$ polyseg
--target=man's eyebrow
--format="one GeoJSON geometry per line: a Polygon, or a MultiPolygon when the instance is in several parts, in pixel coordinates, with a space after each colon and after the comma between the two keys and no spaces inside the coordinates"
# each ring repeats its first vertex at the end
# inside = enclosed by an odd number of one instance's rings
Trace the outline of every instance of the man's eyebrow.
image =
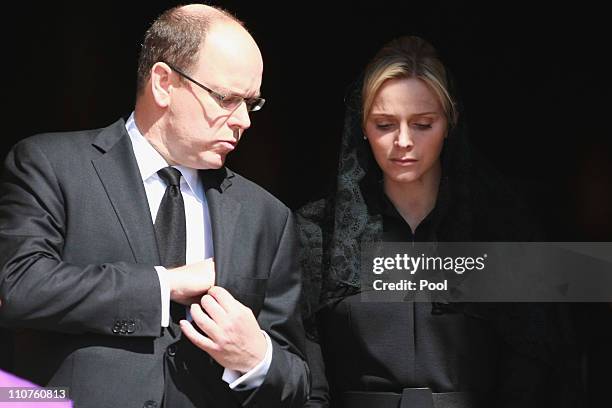
{"type": "Polygon", "coordinates": [[[259,98],[261,95],[260,91],[255,91],[257,92],[248,93],[244,95],[239,95],[246,99],[250,99],[259,98]]]}
{"type": "Polygon", "coordinates": [[[236,96],[241,97],[247,99],[255,98],[259,98],[260,96],[260,90],[254,91],[252,96],[248,93],[244,94],[238,91],[219,85],[212,89],[216,92],[226,96],[236,96]]]}
{"type": "Polygon", "coordinates": [[[251,94],[247,93],[248,94],[243,94],[239,92],[229,89],[221,87],[219,87],[217,92],[227,96],[232,96],[241,97],[245,99],[250,99],[259,98],[261,95],[259,91],[255,92],[251,94]]]}

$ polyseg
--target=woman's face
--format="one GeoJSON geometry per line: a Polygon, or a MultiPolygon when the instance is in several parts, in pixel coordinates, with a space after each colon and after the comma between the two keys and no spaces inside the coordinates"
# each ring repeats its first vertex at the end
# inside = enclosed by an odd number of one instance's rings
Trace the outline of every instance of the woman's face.
{"type": "Polygon", "coordinates": [[[365,131],[375,158],[384,175],[385,182],[410,183],[420,180],[439,164],[439,157],[447,130],[447,120],[438,97],[422,80],[414,78],[404,78],[402,79],[391,79],[384,82],[376,95],[365,124],[365,131]]]}

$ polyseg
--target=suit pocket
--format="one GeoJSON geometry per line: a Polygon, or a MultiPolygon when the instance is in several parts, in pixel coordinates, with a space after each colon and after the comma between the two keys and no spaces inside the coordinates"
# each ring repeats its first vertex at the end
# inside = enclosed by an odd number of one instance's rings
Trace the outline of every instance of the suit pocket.
{"type": "Polygon", "coordinates": [[[226,288],[239,302],[249,307],[257,317],[262,307],[265,297],[267,282],[267,278],[256,278],[236,276],[226,288]]]}

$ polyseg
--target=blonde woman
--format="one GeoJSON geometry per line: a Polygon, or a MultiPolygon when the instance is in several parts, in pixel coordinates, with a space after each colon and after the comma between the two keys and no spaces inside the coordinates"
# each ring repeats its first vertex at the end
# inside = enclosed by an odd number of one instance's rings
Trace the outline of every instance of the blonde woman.
{"type": "Polygon", "coordinates": [[[305,323],[311,339],[309,354],[313,385],[309,406],[381,408],[496,407],[553,406],[560,400],[572,406],[573,395],[564,395],[553,373],[566,341],[553,323],[554,308],[519,305],[362,302],[360,295],[360,253],[362,243],[386,241],[442,242],[457,241],[520,241],[533,239],[531,228],[517,202],[492,172],[483,170],[470,153],[449,76],[435,49],[419,37],[401,37],[383,47],[366,68],[362,79],[347,100],[347,112],[342,142],[336,189],[330,197],[307,205],[297,212],[303,247],[302,260],[305,276],[305,323]]]}

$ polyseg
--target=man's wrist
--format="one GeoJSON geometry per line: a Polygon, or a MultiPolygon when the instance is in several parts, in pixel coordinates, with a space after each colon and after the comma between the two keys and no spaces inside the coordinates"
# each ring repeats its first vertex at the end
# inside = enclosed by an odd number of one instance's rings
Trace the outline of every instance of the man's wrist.
{"type": "Polygon", "coordinates": [[[273,348],[271,340],[269,336],[265,331],[261,330],[266,342],[266,351],[263,359],[249,371],[243,374],[236,370],[225,369],[222,378],[222,380],[228,383],[230,389],[238,391],[245,391],[259,387],[263,383],[268,372],[272,361],[273,348]]]}
{"type": "Polygon", "coordinates": [[[250,368],[243,372],[239,370],[238,371],[242,373],[240,374],[245,374],[252,370],[260,364],[265,358],[268,351],[268,347],[269,347],[267,339],[267,335],[265,331],[261,330],[261,334],[263,342],[263,346],[262,351],[259,356],[254,356],[254,357],[249,365],[250,368]]]}

